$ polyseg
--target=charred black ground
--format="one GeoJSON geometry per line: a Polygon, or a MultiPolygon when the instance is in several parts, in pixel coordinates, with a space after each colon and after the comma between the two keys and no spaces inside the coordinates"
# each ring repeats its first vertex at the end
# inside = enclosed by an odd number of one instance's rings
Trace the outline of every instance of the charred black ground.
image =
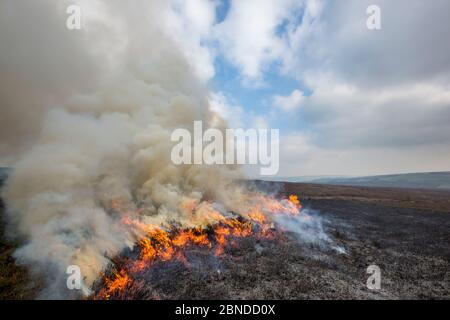
{"type": "MultiPolygon", "coordinates": [[[[272,183],[264,187],[279,189],[282,194],[299,194],[304,206],[318,211],[324,219],[325,230],[335,243],[346,249],[347,255],[327,247],[321,247],[299,242],[294,235],[288,233],[274,240],[260,240],[253,238],[240,239],[238,245],[227,247],[225,256],[215,257],[202,248],[193,248],[187,251],[190,267],[179,261],[161,262],[145,271],[139,282],[133,282],[127,290],[126,298],[133,299],[391,299],[407,298],[420,299],[450,299],[450,192],[379,188],[331,186],[288,183],[272,183]],[[382,286],[380,292],[366,289],[366,267],[374,263],[381,268],[382,286]]],[[[16,267],[11,257],[12,249],[16,244],[3,240],[1,251],[0,297],[17,299],[35,296],[36,285],[30,287],[26,270],[16,267]]],[[[125,298],[123,295],[110,298],[125,298]]]]}

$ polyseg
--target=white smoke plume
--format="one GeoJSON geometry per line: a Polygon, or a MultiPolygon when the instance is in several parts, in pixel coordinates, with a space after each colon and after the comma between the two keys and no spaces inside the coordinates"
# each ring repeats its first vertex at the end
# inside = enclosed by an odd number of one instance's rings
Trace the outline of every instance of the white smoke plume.
{"type": "MultiPolygon", "coordinates": [[[[14,233],[26,242],[15,254],[19,263],[29,266],[35,272],[45,274],[49,284],[41,297],[64,298],[70,294],[66,287],[66,268],[70,265],[80,265],[84,280],[84,294],[112,257],[136,241],[136,235],[120,226],[120,214],[112,209],[112,199],[133,211],[137,206],[147,208],[145,214],[153,219],[172,220],[187,224],[191,221],[180,208],[181,202],[211,200],[230,206],[233,192],[227,189],[230,182],[240,174],[233,166],[174,166],[170,159],[172,144],[169,137],[175,128],[191,128],[195,119],[215,123],[221,118],[209,111],[207,88],[200,79],[196,64],[187,60],[186,46],[174,38],[171,25],[177,8],[167,1],[90,1],[75,1],[84,8],[83,30],[69,31],[65,29],[66,7],[74,1],[6,1],[0,5],[3,23],[7,13],[22,17],[21,22],[12,22],[12,28],[1,30],[2,40],[23,41],[20,34],[36,32],[37,38],[28,35],[30,42],[23,45],[27,63],[7,52],[1,56],[2,67],[16,63],[18,70],[10,70],[10,75],[21,75],[20,69],[26,73],[20,92],[4,92],[2,104],[8,119],[21,121],[18,127],[25,128],[20,143],[22,154],[6,184],[3,194],[14,233]],[[23,25],[35,26],[36,30],[25,31],[23,25]]],[[[10,122],[4,125],[11,130],[2,135],[14,136],[15,130],[10,122]]],[[[10,80],[2,76],[2,83],[10,80]]]]}
{"type": "Polygon", "coordinates": [[[299,242],[303,244],[313,244],[327,250],[333,250],[341,254],[347,254],[346,249],[336,244],[332,238],[327,234],[324,228],[324,219],[315,211],[308,208],[304,208],[300,215],[278,215],[274,216],[274,221],[285,231],[293,233],[299,242]]]}
{"type": "MultiPolygon", "coordinates": [[[[3,0],[0,4],[0,102],[2,114],[0,118],[0,161],[13,163],[13,169],[2,191],[2,197],[6,202],[10,234],[20,239],[23,244],[14,254],[18,263],[27,266],[32,272],[44,277],[47,283],[41,298],[79,298],[79,292],[68,290],[66,269],[72,265],[80,266],[83,279],[83,295],[89,294],[93,283],[116,255],[135,244],[142,230],[122,223],[125,217],[133,216],[148,224],[175,223],[188,227],[214,223],[214,212],[249,214],[249,207],[260,204],[258,198],[246,197],[233,181],[242,177],[237,166],[174,165],[170,158],[172,146],[171,133],[178,128],[193,129],[194,121],[201,120],[205,128],[211,126],[223,129],[226,123],[210,109],[207,80],[212,74],[209,53],[201,45],[205,32],[214,21],[215,2],[204,0],[181,1],[137,0],[130,2],[119,0],[39,0],[3,0]],[[81,30],[73,31],[66,29],[67,7],[76,3],[82,7],[83,26],[81,30]],[[195,7],[185,9],[186,2],[195,7]]],[[[279,220],[279,223],[311,237],[311,241],[327,240],[318,222],[306,231],[311,222],[279,220]]]]}

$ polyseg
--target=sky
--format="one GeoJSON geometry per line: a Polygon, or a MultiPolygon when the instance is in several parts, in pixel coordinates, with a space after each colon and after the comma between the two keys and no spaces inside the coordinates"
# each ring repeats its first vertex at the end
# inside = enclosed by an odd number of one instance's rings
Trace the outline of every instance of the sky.
{"type": "MultiPolygon", "coordinates": [[[[169,11],[164,11],[165,32],[170,35],[198,78],[209,88],[209,101],[212,108],[226,118],[231,128],[276,128],[280,130],[280,178],[307,175],[365,175],[450,170],[450,9],[449,0],[370,0],[329,1],[321,0],[192,0],[188,1],[172,0],[169,11]],[[368,18],[367,7],[375,4],[381,9],[381,30],[368,30],[366,23],[368,18]]],[[[7,10],[0,10],[0,41],[5,44],[0,53],[0,100],[3,115],[0,121],[0,153],[3,165],[13,164],[16,155],[29,146],[30,137],[34,137],[40,128],[31,121],[21,123],[23,118],[36,119],[43,110],[74,92],[89,86],[102,71],[102,66],[94,64],[75,41],[86,41],[58,29],[58,19],[48,19],[48,0],[38,5],[15,4],[13,14],[7,10]],[[70,66],[71,77],[68,81],[61,70],[70,66]],[[63,37],[74,37],[72,41],[52,42],[63,37]],[[42,74],[49,72],[53,75],[42,79],[42,74]],[[25,108],[19,119],[16,111],[25,108]],[[31,65],[29,60],[40,63],[31,65]],[[65,85],[59,85],[63,78],[65,85]]],[[[114,12],[104,12],[97,1],[78,1],[86,16],[94,15],[108,21],[112,30],[121,26],[114,23],[114,12]]],[[[85,45],[97,50],[103,41],[90,41],[85,45]]]]}
{"type": "Polygon", "coordinates": [[[226,112],[231,124],[236,126],[281,128],[281,153],[280,176],[313,175],[361,175],[450,170],[450,72],[450,43],[446,40],[450,32],[450,3],[446,1],[359,1],[225,1],[216,6],[216,22],[208,30],[213,39],[207,46],[215,49],[214,74],[212,78],[213,98],[226,112]],[[368,17],[366,10],[373,3],[381,9],[381,30],[369,30],[366,25],[368,17]]]}

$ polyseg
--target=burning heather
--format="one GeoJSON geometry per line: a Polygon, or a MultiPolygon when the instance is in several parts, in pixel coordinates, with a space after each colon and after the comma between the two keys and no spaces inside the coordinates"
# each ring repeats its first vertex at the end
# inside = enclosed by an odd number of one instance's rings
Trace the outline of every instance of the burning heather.
{"type": "MultiPolygon", "coordinates": [[[[287,199],[279,201],[272,197],[258,194],[249,196],[249,206],[242,215],[228,214],[217,211],[211,203],[204,202],[197,206],[189,206],[192,216],[200,222],[198,227],[188,228],[179,228],[174,225],[160,226],[143,222],[137,218],[124,215],[123,224],[135,230],[139,230],[143,237],[138,243],[137,254],[132,258],[127,258],[117,263],[115,270],[104,276],[98,290],[92,297],[93,299],[127,298],[129,287],[135,283],[145,283],[144,273],[158,262],[176,260],[188,266],[190,263],[185,254],[186,249],[193,247],[205,248],[218,257],[225,255],[226,246],[235,245],[240,238],[253,237],[264,239],[273,239],[277,232],[273,222],[274,218],[278,215],[295,217],[302,214],[300,201],[294,194],[287,199]]],[[[122,210],[121,208],[116,206],[115,210],[122,210]]]]}

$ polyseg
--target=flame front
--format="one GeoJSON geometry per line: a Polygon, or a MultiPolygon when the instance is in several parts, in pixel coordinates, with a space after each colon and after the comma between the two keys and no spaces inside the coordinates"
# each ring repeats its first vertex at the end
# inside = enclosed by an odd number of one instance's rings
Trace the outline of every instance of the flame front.
{"type": "MultiPolygon", "coordinates": [[[[216,256],[224,255],[231,240],[252,236],[262,239],[271,239],[275,237],[275,231],[272,217],[277,214],[298,215],[301,210],[301,204],[296,195],[292,195],[287,199],[278,200],[273,197],[262,195],[253,195],[251,199],[253,204],[239,216],[226,216],[215,210],[210,203],[203,203],[199,208],[194,202],[183,203],[184,208],[199,214],[201,220],[205,222],[207,226],[189,228],[165,227],[144,223],[137,218],[123,217],[123,225],[138,230],[145,235],[138,241],[139,254],[137,260],[129,260],[116,272],[109,276],[103,275],[103,287],[92,297],[96,299],[110,299],[113,295],[117,297],[125,291],[138,273],[151,267],[156,262],[161,261],[178,260],[188,265],[184,252],[189,247],[194,246],[210,248],[216,256]]],[[[116,210],[121,210],[119,201],[112,201],[112,207],[116,210]]]]}

